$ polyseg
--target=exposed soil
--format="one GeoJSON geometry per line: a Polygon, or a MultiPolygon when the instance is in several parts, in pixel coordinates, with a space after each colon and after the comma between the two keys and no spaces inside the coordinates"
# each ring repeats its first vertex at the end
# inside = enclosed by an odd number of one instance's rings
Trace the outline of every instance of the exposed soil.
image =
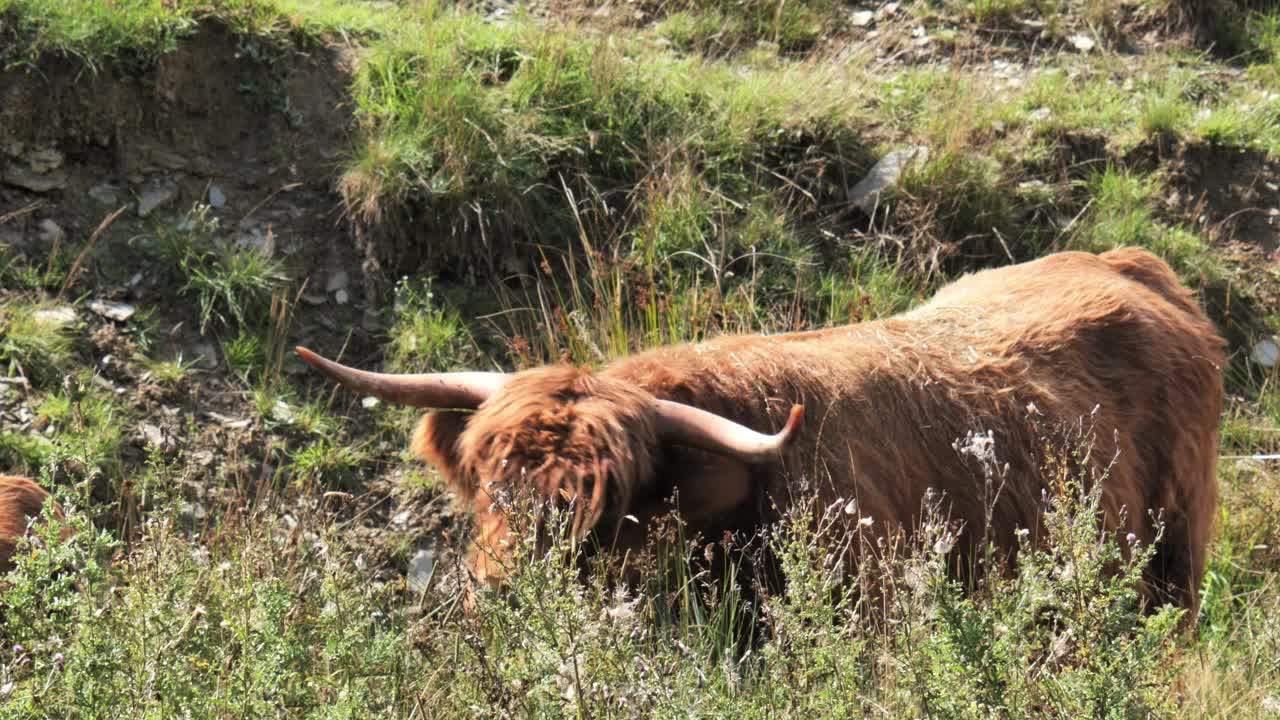
{"type": "Polygon", "coordinates": [[[1208,228],[1211,238],[1221,242],[1238,244],[1247,249],[1254,248],[1270,259],[1280,260],[1277,251],[1280,247],[1280,163],[1256,151],[1199,144],[1186,147],[1179,156],[1171,160],[1168,168],[1175,195],[1171,195],[1170,203],[1208,228]]]}
{"type": "MultiPolygon", "coordinates": [[[[324,332],[344,335],[347,328],[360,325],[362,302],[359,282],[344,287],[348,302],[339,303],[323,292],[329,278],[340,271],[358,279],[358,263],[332,182],[349,142],[350,111],[346,104],[351,62],[342,50],[252,46],[215,25],[209,25],[145,71],[117,64],[92,74],[77,61],[52,58],[34,70],[0,73],[0,215],[18,213],[0,226],[0,242],[44,256],[60,230],[62,243],[80,245],[118,208],[126,209],[97,239],[89,264],[96,291],[138,301],[174,295],[141,265],[130,239],[180,221],[194,202],[210,203],[222,233],[216,241],[255,246],[287,262],[293,276],[308,280],[304,302],[299,305],[301,336],[324,332]]],[[[175,342],[197,343],[193,327],[184,327],[175,342]]],[[[175,321],[186,319],[180,309],[170,307],[175,321]]]]}
{"type": "MultiPolygon", "coordinates": [[[[182,305],[173,272],[157,267],[139,250],[135,239],[181,223],[194,202],[209,203],[220,225],[212,242],[254,247],[285,262],[298,294],[288,343],[346,349],[346,358],[363,363],[374,350],[373,335],[382,329],[364,297],[359,255],[333,185],[349,143],[351,56],[341,47],[307,48],[253,45],[215,25],[208,25],[150,68],[111,64],[93,74],[77,60],[50,58],[34,69],[0,72],[0,244],[40,260],[63,248],[76,253],[88,246],[82,274],[62,299],[88,297],[127,302],[156,314],[163,337],[160,353],[197,361],[193,372],[175,388],[147,383],[138,364],[99,359],[122,356],[123,335],[131,327],[79,310],[91,330],[89,351],[100,368],[99,382],[122,391],[137,422],[126,439],[134,461],[141,464],[148,439],[194,460],[195,475],[183,477],[191,507],[235,507],[237,496],[255,492],[243,479],[269,483],[284,457],[280,442],[292,430],[252,418],[246,385],[229,370],[215,329],[202,336],[196,304],[182,305]],[[182,437],[188,417],[204,428],[198,435],[182,437]]],[[[401,484],[397,469],[377,468],[334,502],[348,532],[369,536],[370,565],[380,566],[437,531],[448,509],[422,507],[440,500],[401,484]]],[[[34,397],[28,393],[11,408],[0,408],[0,428],[35,433],[34,397]]],[[[124,493],[112,518],[100,518],[126,533],[136,513],[126,486],[99,488],[102,494],[124,493]]],[[[358,399],[346,393],[335,398],[359,415],[358,399]]],[[[286,357],[285,374],[306,373],[305,367],[286,357]]],[[[196,528],[203,512],[192,510],[196,528]]]]}

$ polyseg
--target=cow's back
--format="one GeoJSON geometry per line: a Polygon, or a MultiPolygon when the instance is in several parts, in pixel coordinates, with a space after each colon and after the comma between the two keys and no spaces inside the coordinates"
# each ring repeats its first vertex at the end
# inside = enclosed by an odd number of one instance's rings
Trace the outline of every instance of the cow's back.
{"type": "Polygon", "coordinates": [[[806,403],[806,418],[784,476],[763,468],[760,486],[783,502],[797,476],[813,479],[823,500],[858,498],[859,514],[890,524],[913,524],[928,489],[945,493],[950,511],[979,534],[986,519],[982,469],[953,445],[968,432],[991,432],[998,460],[1009,463],[1010,473],[990,516],[992,539],[1007,548],[1017,531],[1039,523],[1044,439],[1035,433],[1092,423],[1098,472],[1106,469],[1103,498],[1106,526],[1152,541],[1155,530],[1146,510],[1163,508],[1167,527],[1151,577],[1154,585],[1170,586],[1158,596],[1194,608],[1216,496],[1214,470],[1221,403],[1222,339],[1166,264],[1144,250],[1124,249],[1098,255],[1070,252],[962,277],[914,310],[889,319],[793,335],[728,337],[701,344],[656,350],[622,361],[608,369],[662,397],[693,404],[765,432],[778,428],[792,402],[806,403]]]}

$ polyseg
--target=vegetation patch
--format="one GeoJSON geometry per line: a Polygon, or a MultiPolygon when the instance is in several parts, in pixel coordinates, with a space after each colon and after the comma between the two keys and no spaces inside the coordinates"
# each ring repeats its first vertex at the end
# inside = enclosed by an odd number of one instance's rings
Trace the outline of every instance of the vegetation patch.
{"type": "MultiPolygon", "coordinates": [[[[43,519],[0,588],[0,715],[689,717],[1268,717],[1280,696],[1280,507],[1280,399],[1267,345],[1280,330],[1275,204],[1280,16],[1264,5],[1200,3],[1225,18],[1212,45],[1165,22],[1196,3],[987,0],[874,4],[694,1],[466,6],[293,0],[0,2],[0,112],[0,471],[30,474],[55,491],[64,514],[43,519]],[[606,581],[616,568],[563,540],[538,548],[522,534],[507,595],[480,594],[470,615],[458,576],[468,521],[435,474],[404,451],[418,413],[322,384],[290,354],[301,343],[359,367],[409,372],[517,369],[556,361],[592,365],[652,347],[740,332],[785,332],[881,318],[909,309],[955,275],[1069,249],[1097,251],[1137,244],[1162,255],[1198,294],[1231,344],[1220,468],[1222,500],[1196,632],[1179,634],[1176,612],[1143,613],[1131,588],[1148,549],[1098,531],[1097,481],[1064,471],[1078,446],[1054,445],[1056,487],[1043,499],[1048,537],[1023,547],[1016,565],[963,586],[943,571],[955,530],[931,507],[916,538],[879,546],[849,585],[825,564],[831,543],[861,539],[823,534],[829,509],[802,504],[761,537],[690,538],[673,519],[636,562],[646,583],[626,591],[606,581]],[[853,190],[891,153],[910,158],[865,203],[853,190]],[[770,563],[785,570],[785,586],[758,570],[770,563]]],[[[565,518],[533,505],[518,521],[554,530],[565,518]]]]}

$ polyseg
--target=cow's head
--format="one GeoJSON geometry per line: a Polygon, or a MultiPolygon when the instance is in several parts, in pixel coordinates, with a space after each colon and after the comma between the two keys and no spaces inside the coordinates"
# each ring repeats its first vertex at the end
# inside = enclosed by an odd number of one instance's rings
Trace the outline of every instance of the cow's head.
{"type": "Polygon", "coordinates": [[[791,442],[803,416],[803,407],[795,405],[785,426],[777,435],[764,435],[718,415],[687,405],[656,398],[641,387],[570,366],[545,367],[511,374],[472,372],[407,375],[373,373],[342,366],[298,347],[300,357],[333,380],[352,389],[394,403],[434,409],[419,422],[410,448],[441,471],[454,492],[471,506],[477,525],[468,565],[478,580],[492,586],[500,582],[509,539],[508,508],[522,492],[570,506],[573,532],[580,538],[602,526],[615,527],[625,516],[637,512],[637,502],[654,488],[666,445],[704,449],[720,460],[701,467],[703,473],[727,472],[726,467],[740,468],[774,459],[791,442]]]}

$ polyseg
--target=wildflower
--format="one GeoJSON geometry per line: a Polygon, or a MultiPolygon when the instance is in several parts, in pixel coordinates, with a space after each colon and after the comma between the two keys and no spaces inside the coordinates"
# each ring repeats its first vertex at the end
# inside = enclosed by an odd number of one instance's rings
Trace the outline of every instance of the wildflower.
{"type": "Polygon", "coordinates": [[[25,652],[25,648],[20,644],[15,644],[12,649],[14,654],[21,654],[25,652]]]}
{"type": "Polygon", "coordinates": [[[939,538],[934,544],[933,549],[936,555],[945,555],[950,552],[954,545],[954,538],[948,533],[939,538]]]}
{"type": "Polygon", "coordinates": [[[845,505],[844,510],[845,514],[852,516],[857,513],[857,503],[856,499],[852,499],[845,505]]]}
{"type": "Polygon", "coordinates": [[[868,527],[874,523],[874,518],[870,516],[860,518],[859,524],[864,527],[868,527]]]}
{"type": "Polygon", "coordinates": [[[53,656],[53,661],[56,665],[61,666],[64,662],[65,659],[63,654],[59,652],[53,656]]]}
{"type": "Polygon", "coordinates": [[[1131,532],[1126,535],[1127,542],[1131,545],[1137,541],[1137,535],[1131,532]]]}
{"type": "Polygon", "coordinates": [[[1015,534],[1019,540],[1025,540],[1029,535],[1029,529],[1025,528],[1020,528],[1015,531],[1015,534]]]}

